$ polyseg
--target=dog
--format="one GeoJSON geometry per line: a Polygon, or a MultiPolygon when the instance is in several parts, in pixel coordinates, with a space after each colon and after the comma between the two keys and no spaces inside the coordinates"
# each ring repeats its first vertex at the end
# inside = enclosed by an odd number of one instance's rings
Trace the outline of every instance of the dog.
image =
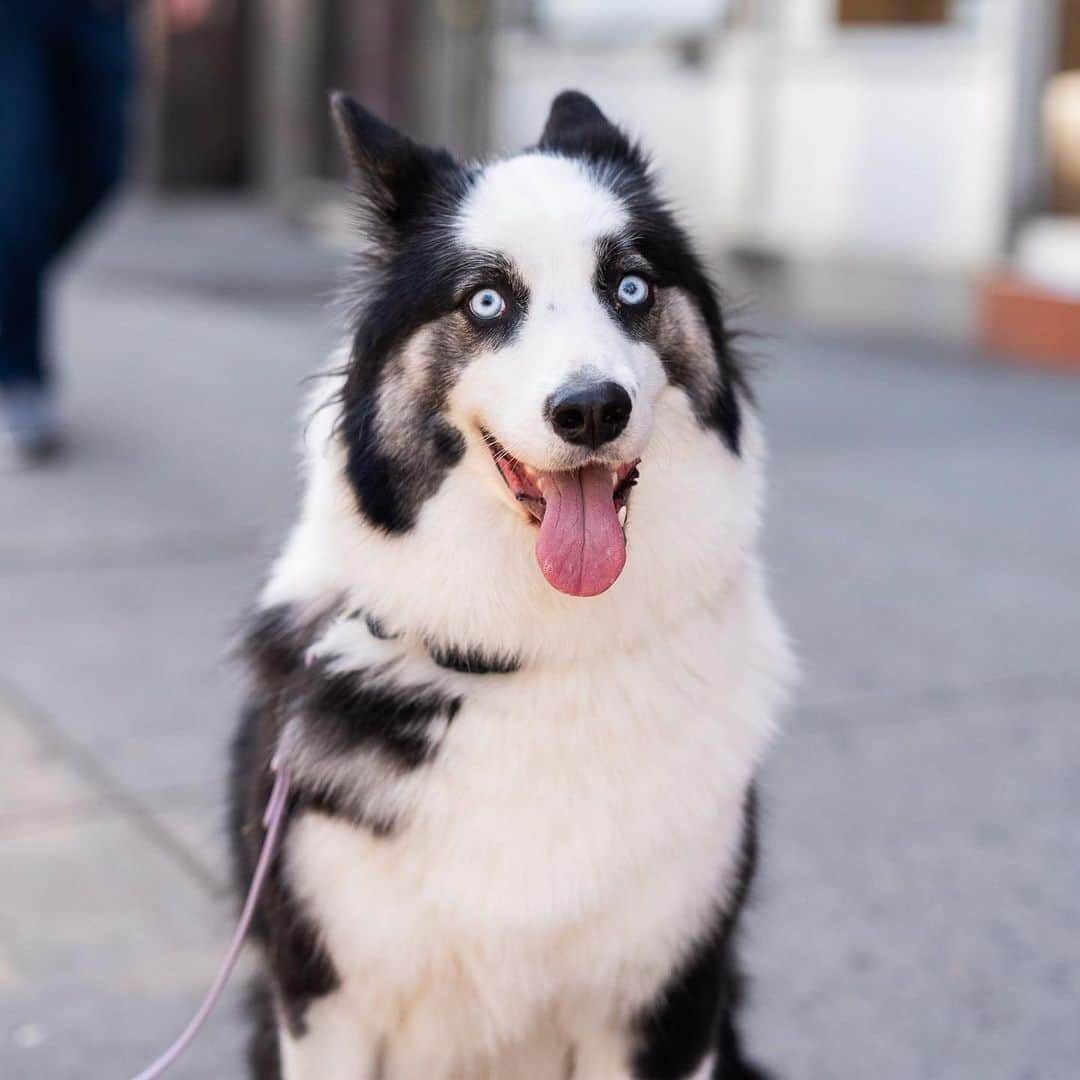
{"type": "Polygon", "coordinates": [[[754,778],[788,683],[788,649],[756,555],[762,499],[763,437],[744,368],[703,265],[656,188],[645,153],[585,95],[569,90],[556,97],[537,146],[491,163],[464,164],[393,129],[343,94],[332,96],[332,112],[350,162],[359,240],[346,346],[317,385],[304,430],[305,488],[300,516],[245,628],[243,649],[253,686],[233,747],[232,822],[237,880],[246,890],[261,843],[274,753],[287,762],[292,784],[284,837],[253,926],[262,969],[253,991],[252,1075],[260,1080],[704,1080],[746,1080],[763,1075],[743,1056],[736,1017],[742,991],[734,944],[756,857],[754,778]]]}

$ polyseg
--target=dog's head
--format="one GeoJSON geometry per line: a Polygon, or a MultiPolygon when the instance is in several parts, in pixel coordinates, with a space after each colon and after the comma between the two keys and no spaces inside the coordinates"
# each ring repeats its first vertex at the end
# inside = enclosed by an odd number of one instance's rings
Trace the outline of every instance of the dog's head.
{"type": "Polygon", "coordinates": [[[341,425],[348,475],[361,514],[373,526],[390,534],[408,532],[452,471],[482,460],[481,482],[534,539],[537,564],[550,585],[564,593],[588,597],[608,590],[623,570],[638,467],[647,472],[651,447],[661,440],[658,404],[666,393],[680,395],[702,435],[739,454],[741,381],[714,293],[684,233],[654,191],[644,156],[589,98],[575,91],[558,95],[536,148],[487,165],[464,165],[444,151],[428,149],[386,125],[345,96],[334,96],[335,117],[352,165],[363,237],[363,279],[357,300],[353,346],[343,392],[341,425]]]}

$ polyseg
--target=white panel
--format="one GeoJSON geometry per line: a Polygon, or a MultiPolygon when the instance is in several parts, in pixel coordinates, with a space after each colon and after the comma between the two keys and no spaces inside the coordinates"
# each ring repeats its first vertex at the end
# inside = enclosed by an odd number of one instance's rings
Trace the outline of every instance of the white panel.
{"type": "Polygon", "coordinates": [[[833,35],[814,46],[771,36],[737,32],[721,39],[701,69],[679,65],[675,50],[662,46],[558,46],[524,34],[501,36],[498,55],[496,122],[500,145],[510,149],[536,140],[553,93],[570,85],[584,89],[653,150],[667,189],[711,248],[730,243],[763,244],[778,253],[811,258],[869,258],[923,266],[976,266],[1000,256],[1006,240],[1016,84],[1016,54],[1001,27],[984,27],[983,32],[948,31],[917,39],[909,35],[833,35]]]}
{"type": "Polygon", "coordinates": [[[583,35],[626,39],[658,34],[674,36],[704,32],[715,26],[723,17],[729,5],[727,0],[664,0],[663,4],[652,0],[536,0],[536,15],[540,24],[550,31],[570,36],[583,35]]]}

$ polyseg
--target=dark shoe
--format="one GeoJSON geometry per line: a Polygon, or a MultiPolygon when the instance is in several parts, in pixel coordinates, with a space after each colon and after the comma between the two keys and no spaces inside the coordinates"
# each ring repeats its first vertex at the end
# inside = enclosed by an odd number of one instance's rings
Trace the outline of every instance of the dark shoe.
{"type": "Polygon", "coordinates": [[[19,383],[4,389],[0,402],[10,442],[17,457],[26,464],[43,464],[55,458],[63,448],[57,415],[51,394],[42,386],[32,383],[19,383]]]}

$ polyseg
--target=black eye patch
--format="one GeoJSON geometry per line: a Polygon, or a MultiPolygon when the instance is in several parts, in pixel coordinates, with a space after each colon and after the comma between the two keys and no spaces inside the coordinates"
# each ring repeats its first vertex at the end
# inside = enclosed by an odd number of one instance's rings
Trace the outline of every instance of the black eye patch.
{"type": "Polygon", "coordinates": [[[649,260],[640,253],[629,236],[616,236],[602,239],[597,246],[595,289],[602,302],[625,327],[636,336],[643,335],[648,323],[648,317],[653,307],[656,286],[660,283],[655,269],[649,260]],[[628,275],[640,277],[648,288],[648,296],[641,302],[631,304],[621,301],[618,295],[620,282],[628,275]]]}
{"type": "Polygon", "coordinates": [[[515,308],[522,312],[528,308],[529,290],[521,276],[510,260],[498,254],[476,253],[466,257],[462,262],[455,290],[458,306],[464,306],[476,291],[489,287],[500,293],[507,305],[507,309],[515,308]]]}
{"type": "Polygon", "coordinates": [[[453,292],[456,308],[477,344],[495,348],[509,340],[527,312],[529,301],[529,290],[511,261],[498,254],[486,253],[473,253],[463,259],[453,292]],[[490,318],[479,317],[471,310],[470,301],[479,292],[486,289],[496,290],[506,305],[497,316],[490,318]]]}

